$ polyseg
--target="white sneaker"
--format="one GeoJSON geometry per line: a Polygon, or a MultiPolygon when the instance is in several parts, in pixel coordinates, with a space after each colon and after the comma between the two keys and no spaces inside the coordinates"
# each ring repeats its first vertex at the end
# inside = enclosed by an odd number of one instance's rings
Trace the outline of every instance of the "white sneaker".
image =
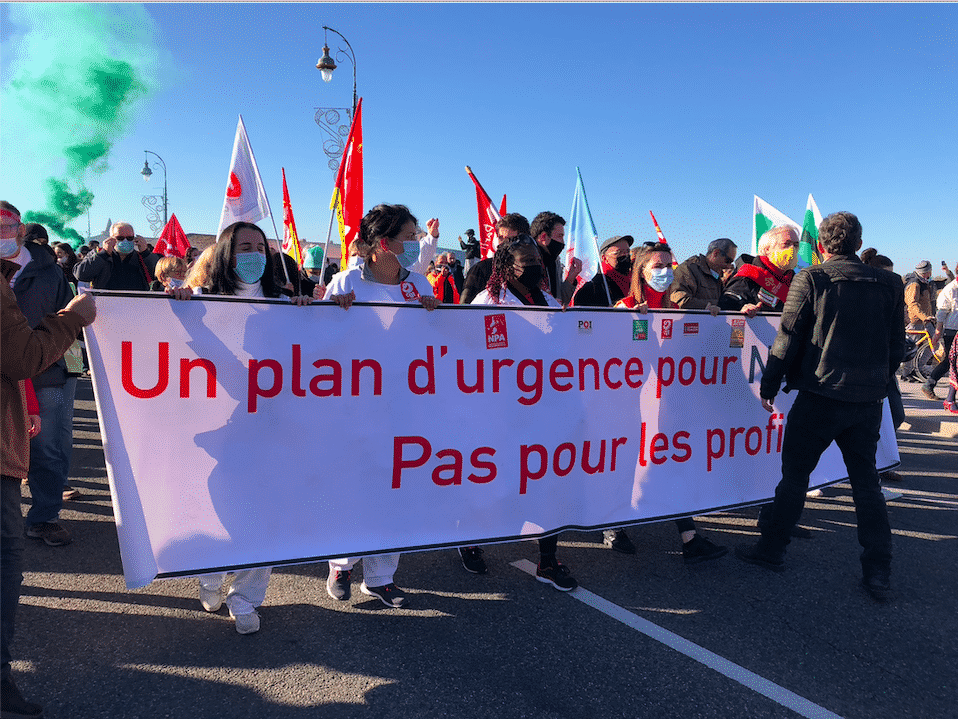
{"type": "Polygon", "coordinates": [[[223,598],[222,589],[212,590],[207,589],[200,585],[199,592],[199,599],[205,611],[210,612],[215,612],[219,610],[223,602],[223,598]]]}
{"type": "Polygon", "coordinates": [[[260,620],[258,612],[254,611],[247,614],[234,615],[236,631],[240,634],[244,635],[258,632],[260,628],[260,620]]]}

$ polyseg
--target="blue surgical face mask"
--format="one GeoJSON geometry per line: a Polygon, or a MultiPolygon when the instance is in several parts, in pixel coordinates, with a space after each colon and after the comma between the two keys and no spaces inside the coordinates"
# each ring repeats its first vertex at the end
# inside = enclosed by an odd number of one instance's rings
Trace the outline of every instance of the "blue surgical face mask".
{"type": "Polygon", "coordinates": [[[407,269],[419,259],[420,249],[420,243],[415,240],[413,241],[408,241],[403,243],[403,252],[396,257],[402,267],[407,269]]]}
{"type": "Polygon", "coordinates": [[[134,240],[130,239],[130,240],[123,239],[117,241],[116,248],[117,252],[124,254],[129,254],[133,252],[135,248],[134,240]]]}
{"type": "Polygon", "coordinates": [[[173,289],[179,288],[183,286],[184,280],[176,278],[168,278],[168,286],[173,289]]]}
{"type": "Polygon", "coordinates": [[[19,252],[19,246],[17,241],[14,237],[13,239],[6,239],[0,240],[0,257],[6,258],[16,256],[19,252]]]}
{"type": "Polygon", "coordinates": [[[241,281],[247,284],[252,284],[260,280],[264,273],[266,266],[266,255],[256,252],[245,252],[243,253],[236,253],[236,265],[235,270],[237,275],[241,281]]]}
{"type": "Polygon", "coordinates": [[[671,284],[674,278],[673,271],[671,267],[652,270],[652,276],[648,283],[656,292],[665,292],[671,284]]]}

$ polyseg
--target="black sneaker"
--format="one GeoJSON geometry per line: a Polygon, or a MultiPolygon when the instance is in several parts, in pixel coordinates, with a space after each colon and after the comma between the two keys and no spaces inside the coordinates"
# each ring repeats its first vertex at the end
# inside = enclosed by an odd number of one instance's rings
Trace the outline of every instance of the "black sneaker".
{"type": "Polygon", "coordinates": [[[766,569],[780,573],[785,571],[785,564],[782,556],[774,556],[760,550],[757,544],[755,545],[741,544],[735,548],[735,555],[741,560],[747,563],[762,567],[766,569]]]}
{"type": "Polygon", "coordinates": [[[636,548],[624,530],[620,529],[616,530],[604,530],[603,541],[604,545],[615,551],[625,554],[632,555],[636,554],[636,548]]]}
{"type": "Polygon", "coordinates": [[[923,383],[921,389],[921,393],[927,398],[931,400],[940,401],[940,398],[935,394],[934,390],[934,386],[927,383],[923,383]]]}
{"type": "Polygon", "coordinates": [[[476,574],[487,574],[487,566],[482,557],[483,551],[480,547],[463,547],[458,549],[463,566],[468,572],[476,574]]]}
{"type": "Polygon", "coordinates": [[[550,584],[557,590],[566,592],[575,589],[578,585],[576,580],[572,578],[568,568],[560,563],[556,563],[544,566],[540,564],[537,568],[536,577],[537,581],[550,584]]]}
{"type": "Polygon", "coordinates": [[[341,601],[349,600],[351,596],[351,583],[350,585],[351,574],[351,570],[331,570],[328,576],[326,586],[327,592],[331,598],[341,601]]]}
{"type": "Polygon", "coordinates": [[[393,583],[377,587],[368,587],[364,580],[360,588],[362,593],[371,596],[378,598],[385,605],[392,608],[401,608],[407,605],[407,599],[402,590],[393,583]]]}
{"type": "Polygon", "coordinates": [[[726,547],[717,545],[696,532],[694,537],[689,541],[683,544],[683,557],[685,564],[690,565],[716,559],[726,555],[728,551],[726,547]]]}
{"type": "Polygon", "coordinates": [[[72,537],[68,531],[57,522],[42,522],[28,526],[25,533],[29,537],[43,540],[47,545],[55,547],[69,545],[72,541],[72,537]]]}
{"type": "Polygon", "coordinates": [[[24,699],[13,680],[4,678],[0,684],[0,709],[4,718],[17,719],[38,719],[42,717],[43,711],[40,705],[29,702],[24,699]]]}

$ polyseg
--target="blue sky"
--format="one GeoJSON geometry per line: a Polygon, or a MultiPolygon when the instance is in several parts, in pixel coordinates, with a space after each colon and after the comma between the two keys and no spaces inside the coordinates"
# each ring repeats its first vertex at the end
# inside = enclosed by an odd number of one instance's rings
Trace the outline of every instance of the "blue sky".
{"type": "MultiPolygon", "coordinates": [[[[139,69],[150,91],[129,106],[124,126],[116,125],[109,158],[83,178],[95,197],[89,216],[95,234],[111,219],[126,219],[148,235],[142,194],[158,192],[163,173],[158,167],[148,187],[139,174],[147,148],[164,157],[169,173],[169,203],[187,232],[214,232],[221,212],[237,115],[242,113],[280,231],[282,206],[280,167],[285,167],[300,236],[312,241],[326,239],[332,181],[314,109],[351,103],[351,66],[345,60],[327,85],[314,67],[323,45],[323,24],[343,32],[357,53],[359,94],[364,97],[365,206],[388,201],[406,203],[421,220],[439,216],[444,246],[477,222],[474,192],[463,167],[468,163],[496,201],[507,192],[509,209],[531,217],[548,208],[568,218],[579,165],[600,237],[630,233],[641,241],[655,236],[648,212],[652,209],[680,260],[701,250],[714,237],[730,236],[743,248],[749,244],[754,193],[800,222],[810,191],[824,214],[844,208],[860,215],[868,244],[891,256],[900,272],[909,271],[919,259],[958,261],[958,232],[950,221],[958,207],[958,8],[954,5],[658,5],[564,4],[560,5],[166,4],[87,7],[95,22],[72,22],[76,9],[6,4],[2,11],[3,134],[0,138],[0,195],[23,209],[43,209],[42,182],[63,169],[54,147],[9,101],[10,82],[25,68],[69,60],[76,47],[102,48],[105,56],[128,60],[139,69]]],[[[85,236],[86,214],[71,225],[85,236]]],[[[339,38],[329,35],[334,55],[339,38]]]]}

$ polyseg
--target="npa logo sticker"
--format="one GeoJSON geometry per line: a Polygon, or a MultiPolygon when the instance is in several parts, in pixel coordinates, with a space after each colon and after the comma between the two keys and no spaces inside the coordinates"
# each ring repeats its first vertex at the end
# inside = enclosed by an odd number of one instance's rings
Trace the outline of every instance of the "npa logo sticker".
{"type": "Polygon", "coordinates": [[[697,335],[699,332],[699,322],[687,322],[683,324],[683,335],[697,335]]]}
{"type": "Polygon", "coordinates": [[[226,193],[226,196],[229,201],[235,201],[241,199],[243,190],[241,183],[235,172],[230,172],[229,182],[226,193]]]}
{"type": "Polygon", "coordinates": [[[412,301],[420,299],[420,295],[414,284],[408,280],[402,282],[400,285],[401,294],[406,301],[412,301]]]}
{"type": "Polygon", "coordinates": [[[491,349],[504,348],[508,347],[508,340],[505,314],[496,314],[484,316],[485,325],[487,349],[491,349]]]}
{"type": "Polygon", "coordinates": [[[633,341],[648,340],[648,320],[633,320],[633,341]]]}
{"type": "Polygon", "coordinates": [[[672,339],[673,323],[673,319],[663,319],[661,329],[661,339],[672,339]]]}
{"type": "Polygon", "coordinates": [[[581,334],[591,334],[592,332],[593,324],[591,320],[578,320],[578,332],[581,334]]]}
{"type": "Polygon", "coordinates": [[[745,332],[745,319],[732,319],[731,323],[732,327],[731,331],[730,348],[744,348],[745,332]]]}

